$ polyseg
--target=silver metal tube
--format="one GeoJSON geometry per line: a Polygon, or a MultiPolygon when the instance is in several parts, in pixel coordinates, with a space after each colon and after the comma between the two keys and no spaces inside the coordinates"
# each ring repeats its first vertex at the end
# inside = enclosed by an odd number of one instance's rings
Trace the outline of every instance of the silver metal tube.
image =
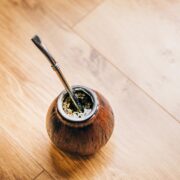
{"type": "Polygon", "coordinates": [[[73,103],[79,112],[82,112],[82,108],[77,98],[70,87],[61,70],[58,64],[49,52],[45,46],[41,41],[39,37],[37,35],[32,38],[33,43],[34,43],[40,50],[46,57],[51,64],[51,66],[58,76],[62,83],[69,95],[73,103]]]}

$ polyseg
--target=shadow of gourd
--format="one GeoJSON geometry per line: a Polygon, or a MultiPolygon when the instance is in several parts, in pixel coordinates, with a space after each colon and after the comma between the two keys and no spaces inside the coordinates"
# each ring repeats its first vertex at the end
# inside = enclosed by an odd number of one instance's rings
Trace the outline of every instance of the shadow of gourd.
{"type": "Polygon", "coordinates": [[[89,179],[97,174],[99,174],[104,167],[105,169],[107,165],[111,159],[112,154],[114,153],[112,151],[113,149],[109,147],[111,146],[107,146],[103,148],[98,152],[92,155],[84,156],[82,156],[65,153],[61,151],[52,144],[52,146],[50,146],[50,157],[51,155],[52,164],[56,172],[61,178],[68,179],[75,178],[73,179],[84,177],[89,177],[89,179]]]}

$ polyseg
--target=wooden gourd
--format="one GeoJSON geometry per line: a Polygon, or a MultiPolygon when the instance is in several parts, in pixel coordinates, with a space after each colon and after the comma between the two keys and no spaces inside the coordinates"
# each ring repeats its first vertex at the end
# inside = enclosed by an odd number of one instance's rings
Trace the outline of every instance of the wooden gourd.
{"type": "Polygon", "coordinates": [[[96,94],[99,103],[98,108],[95,114],[89,119],[83,122],[71,122],[64,118],[58,111],[57,100],[58,102],[58,97],[54,99],[54,100],[49,108],[47,115],[46,125],[48,134],[50,138],[56,147],[65,152],[81,155],[89,155],[94,153],[98,151],[101,147],[105,145],[109,139],[113,131],[114,125],[114,116],[111,108],[107,100],[98,92],[94,91],[96,94]]]}

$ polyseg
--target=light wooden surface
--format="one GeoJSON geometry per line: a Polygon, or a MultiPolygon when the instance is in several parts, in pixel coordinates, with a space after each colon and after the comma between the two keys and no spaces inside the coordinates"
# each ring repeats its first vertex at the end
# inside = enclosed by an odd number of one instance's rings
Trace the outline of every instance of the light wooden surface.
{"type": "Polygon", "coordinates": [[[78,24],[75,28],[79,34],[91,44],[111,62],[133,81],[166,110],[179,121],[180,119],[180,52],[179,54],[180,46],[180,33],[179,29],[180,27],[179,23],[180,15],[179,11],[180,7],[180,1],[157,0],[145,2],[137,0],[130,1],[112,0],[107,1],[100,6],[90,15],[78,24]]]}
{"type": "Polygon", "coordinates": [[[179,33],[179,1],[166,1],[158,0],[152,1],[124,0],[107,0],[103,1],[97,0],[90,1],[82,0],[67,1],[63,0],[46,1],[26,0],[1,0],[0,5],[0,124],[0,179],[107,179],[176,179],[180,179],[180,116],[179,112],[180,106],[180,90],[179,75],[180,63],[178,50],[180,46],[179,33]],[[95,155],[88,157],[73,157],[57,150],[51,143],[47,135],[45,124],[46,112],[51,102],[63,88],[61,84],[45,59],[39,51],[35,48],[30,39],[36,33],[40,35],[50,50],[61,65],[63,70],[71,84],[80,84],[96,89],[106,96],[113,108],[116,122],[113,135],[105,147],[95,155]]]}

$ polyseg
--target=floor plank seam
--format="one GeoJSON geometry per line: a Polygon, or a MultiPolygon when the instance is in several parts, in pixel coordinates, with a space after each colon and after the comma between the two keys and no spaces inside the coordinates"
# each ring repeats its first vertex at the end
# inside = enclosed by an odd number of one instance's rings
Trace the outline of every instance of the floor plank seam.
{"type": "Polygon", "coordinates": [[[46,169],[42,169],[44,170],[32,179],[35,180],[41,175],[41,174],[45,172],[46,173],[47,173],[49,177],[53,180],[55,180],[55,179],[46,169]]]}
{"type": "Polygon", "coordinates": [[[28,154],[28,156],[32,158],[33,160],[42,170],[41,172],[45,170],[45,168],[31,155],[21,144],[17,138],[13,137],[9,131],[10,130],[5,129],[4,127],[0,126],[0,127],[4,129],[4,131],[8,132],[7,133],[12,139],[24,152],[28,154]]]}
{"type": "Polygon", "coordinates": [[[41,175],[44,171],[44,168],[42,171],[35,176],[32,180],[34,180],[41,175]]]}
{"type": "Polygon", "coordinates": [[[45,169],[44,170],[53,180],[57,180],[45,169]]]}
{"type": "Polygon", "coordinates": [[[172,114],[167,110],[164,108],[166,107],[164,107],[151,96],[142,88],[127,75],[119,68],[114,64],[107,58],[97,49],[83,37],[78,33],[75,29],[76,26],[75,25],[72,29],[73,32],[85,42],[90,46],[88,47],[90,47],[98,52],[103,58],[103,59],[109,63],[115,68],[125,77],[132,83],[140,90],[148,97],[156,104],[164,111],[170,116],[179,124],[180,124],[180,120],[179,120],[172,114]]]}
{"type": "Polygon", "coordinates": [[[12,140],[12,141],[20,147],[33,161],[42,169],[35,177],[42,173],[44,170],[44,168],[38,163],[36,159],[34,159],[30,153],[23,148],[25,147],[22,147],[22,146],[17,139],[13,137],[9,131],[10,130],[8,130],[5,128],[1,126],[0,127],[1,128],[2,128],[12,140]]]}
{"type": "Polygon", "coordinates": [[[10,132],[6,129],[4,127],[0,126],[0,128],[3,128],[12,139],[14,142],[15,140],[15,143],[19,145],[19,146],[24,152],[28,154],[28,156],[32,158],[35,162],[42,170],[41,172],[36,175],[33,179],[34,180],[35,179],[44,172],[46,172],[51,178],[55,180],[53,176],[45,169],[47,168],[45,168],[38,162],[36,158],[35,158],[25,149],[24,148],[20,143],[19,140],[13,137],[12,136],[10,132]]]}
{"type": "Polygon", "coordinates": [[[90,10],[84,15],[80,18],[78,18],[80,19],[75,22],[77,23],[75,23],[71,26],[68,27],[72,28],[79,24],[80,23],[91,14],[100,6],[107,1],[105,0],[104,0],[100,2],[95,5],[94,8],[93,8],[90,10]]]}
{"type": "Polygon", "coordinates": [[[93,8],[83,16],[75,23],[73,25],[69,25],[62,17],[58,17],[58,19],[60,19],[62,23],[59,23],[59,21],[55,21],[57,20],[52,19],[53,22],[57,23],[57,25],[61,27],[62,29],[62,24],[63,22],[65,26],[72,30],[74,27],[80,23],[87,17],[92,13],[101,5],[107,1],[105,0],[103,0],[103,1],[99,3],[93,8]]]}

